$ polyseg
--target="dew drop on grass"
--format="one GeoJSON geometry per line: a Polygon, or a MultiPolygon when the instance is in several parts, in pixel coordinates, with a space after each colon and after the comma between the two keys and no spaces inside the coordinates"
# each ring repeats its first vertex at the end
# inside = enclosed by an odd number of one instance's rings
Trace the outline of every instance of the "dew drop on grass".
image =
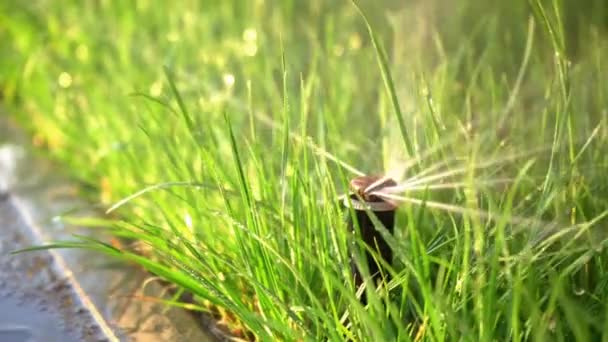
{"type": "Polygon", "coordinates": [[[257,31],[253,28],[248,28],[244,30],[243,35],[243,40],[246,42],[255,42],[257,39],[257,31]]]}
{"type": "Polygon", "coordinates": [[[258,50],[257,43],[257,31],[253,28],[248,28],[244,30],[243,35],[243,43],[244,41],[243,49],[243,53],[246,55],[251,57],[256,55],[258,50]]]}
{"type": "Polygon", "coordinates": [[[193,225],[193,221],[191,216],[187,211],[184,215],[184,222],[189,229],[192,229],[193,225]]]}
{"type": "Polygon", "coordinates": [[[58,82],[59,86],[65,89],[65,88],[69,88],[72,84],[72,77],[69,73],[65,72],[63,72],[59,75],[58,80],[58,82]]]}
{"type": "Polygon", "coordinates": [[[356,50],[360,49],[362,45],[362,41],[360,36],[359,34],[355,32],[350,35],[348,40],[349,44],[349,48],[352,50],[356,50]]]}
{"type": "Polygon", "coordinates": [[[231,88],[234,86],[235,82],[235,77],[234,75],[230,73],[227,73],[223,75],[223,81],[226,87],[227,88],[231,88]]]}
{"type": "Polygon", "coordinates": [[[149,91],[151,96],[156,97],[160,96],[162,94],[163,86],[162,82],[159,80],[155,81],[150,87],[149,91]]]}
{"type": "Polygon", "coordinates": [[[473,126],[471,122],[469,120],[466,125],[466,130],[467,132],[471,132],[473,128],[473,126]]]}

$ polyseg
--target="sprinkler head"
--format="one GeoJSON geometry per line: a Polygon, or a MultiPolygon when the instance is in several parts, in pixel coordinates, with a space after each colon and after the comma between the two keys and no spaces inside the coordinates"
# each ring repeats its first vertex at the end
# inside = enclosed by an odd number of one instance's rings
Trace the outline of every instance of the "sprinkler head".
{"type": "Polygon", "coordinates": [[[370,210],[375,212],[384,211],[394,211],[397,206],[396,204],[380,197],[372,194],[374,192],[380,191],[384,188],[398,185],[392,178],[375,176],[359,176],[351,180],[349,185],[351,190],[353,193],[350,197],[355,210],[365,210],[363,204],[367,204],[370,210]],[[359,196],[363,199],[364,203],[359,200],[359,196]],[[358,206],[362,208],[357,208],[358,206]]]}
{"type": "MultiPolygon", "coordinates": [[[[355,215],[348,215],[347,224],[349,231],[354,234],[357,234],[355,219],[358,223],[360,236],[362,240],[386,262],[391,264],[392,258],[392,251],[387,243],[381,235],[376,229],[372,220],[366,210],[370,210],[392,235],[394,229],[396,204],[392,203],[372,194],[386,187],[396,186],[397,184],[393,179],[384,177],[372,176],[362,176],[351,179],[350,186],[352,193],[349,198],[345,198],[344,203],[347,209],[351,203],[355,215]]],[[[368,268],[374,282],[380,279],[383,273],[388,278],[388,273],[382,270],[380,265],[376,262],[371,254],[366,252],[365,254],[368,268]]],[[[354,258],[351,258],[351,265],[356,287],[360,286],[363,282],[363,278],[355,264],[354,258]]],[[[364,295],[361,299],[364,304],[367,301],[364,295]]],[[[353,242],[352,248],[357,248],[356,244],[353,242]]]]}

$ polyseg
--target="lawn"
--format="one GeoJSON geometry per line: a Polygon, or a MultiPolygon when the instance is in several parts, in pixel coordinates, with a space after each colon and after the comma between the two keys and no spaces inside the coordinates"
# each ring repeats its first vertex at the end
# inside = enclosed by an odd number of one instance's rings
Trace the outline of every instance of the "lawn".
{"type": "MultiPolygon", "coordinates": [[[[0,102],[29,133],[35,150],[56,162],[57,170],[78,184],[82,198],[101,211],[99,218],[62,218],[68,223],[108,230],[117,238],[111,243],[78,237],[48,246],[90,248],[142,266],[195,298],[186,304],[165,297],[166,303],[212,313],[226,330],[240,339],[268,341],[428,341],[461,340],[608,341],[608,218],[608,4],[603,0],[567,1],[380,1],[280,0],[132,1],[1,1],[0,7],[0,102]],[[399,182],[391,199],[399,203],[393,235],[380,224],[375,227],[393,249],[393,260],[379,260],[387,274],[383,281],[356,288],[349,263],[352,249],[366,248],[358,236],[349,234],[346,223],[354,211],[343,209],[340,195],[347,193],[349,180],[362,174],[387,175],[399,182]]],[[[356,263],[365,276],[367,267],[360,257],[356,263]]]]}

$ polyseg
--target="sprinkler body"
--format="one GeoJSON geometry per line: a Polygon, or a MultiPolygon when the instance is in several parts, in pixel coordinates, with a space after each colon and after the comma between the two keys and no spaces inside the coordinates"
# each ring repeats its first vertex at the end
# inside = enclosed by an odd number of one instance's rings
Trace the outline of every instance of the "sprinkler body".
{"type": "MultiPolygon", "coordinates": [[[[374,213],[377,218],[392,235],[394,230],[396,205],[370,193],[374,191],[378,191],[385,187],[396,186],[396,182],[389,178],[384,178],[372,176],[361,176],[351,180],[350,185],[351,191],[355,193],[350,195],[350,201],[354,211],[354,215],[347,215],[347,224],[348,228],[352,234],[360,234],[361,239],[385,261],[390,264],[392,260],[392,251],[388,244],[374,226],[372,219],[365,209],[367,208],[374,213]],[[359,228],[358,232],[354,219],[358,222],[359,228]],[[373,188],[369,187],[373,184],[373,188]]],[[[380,265],[374,259],[373,255],[366,251],[364,260],[366,260],[368,268],[374,284],[380,279],[382,274],[388,277],[387,272],[383,272],[380,265]]],[[[354,260],[351,256],[351,268],[353,273],[355,284],[358,288],[363,282],[363,278],[355,264],[354,260]]],[[[351,247],[355,249],[350,253],[354,253],[357,247],[354,240],[351,247]]],[[[348,210],[349,200],[345,199],[344,203],[348,210]]],[[[365,302],[365,296],[363,296],[361,301],[365,302]]]]}

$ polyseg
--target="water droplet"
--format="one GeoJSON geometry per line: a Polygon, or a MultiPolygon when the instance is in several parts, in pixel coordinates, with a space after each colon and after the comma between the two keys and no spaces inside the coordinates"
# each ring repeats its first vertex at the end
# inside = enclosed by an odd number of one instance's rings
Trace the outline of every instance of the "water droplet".
{"type": "Polygon", "coordinates": [[[149,91],[151,96],[157,97],[161,95],[162,94],[163,86],[162,82],[159,80],[155,81],[150,87],[149,91]]]}
{"type": "Polygon", "coordinates": [[[253,28],[248,28],[244,30],[243,35],[243,40],[247,42],[256,41],[257,39],[257,31],[253,28]]]}
{"type": "Polygon", "coordinates": [[[187,211],[184,215],[184,221],[186,225],[189,229],[192,229],[193,225],[193,221],[191,216],[187,211]]]}
{"type": "Polygon", "coordinates": [[[69,88],[72,84],[72,77],[69,73],[65,72],[62,72],[59,76],[58,80],[58,84],[63,88],[69,88]]]}
{"type": "Polygon", "coordinates": [[[362,42],[361,38],[359,34],[355,32],[356,33],[352,33],[349,38],[349,48],[353,50],[357,50],[362,47],[362,42]]]}
{"type": "Polygon", "coordinates": [[[227,88],[231,88],[234,86],[235,82],[235,78],[233,74],[227,73],[228,74],[224,74],[223,79],[224,83],[227,88]]]}
{"type": "Polygon", "coordinates": [[[244,54],[248,56],[255,56],[257,52],[258,49],[257,44],[257,31],[253,28],[247,28],[243,33],[243,42],[244,40],[243,50],[244,54]]]}

